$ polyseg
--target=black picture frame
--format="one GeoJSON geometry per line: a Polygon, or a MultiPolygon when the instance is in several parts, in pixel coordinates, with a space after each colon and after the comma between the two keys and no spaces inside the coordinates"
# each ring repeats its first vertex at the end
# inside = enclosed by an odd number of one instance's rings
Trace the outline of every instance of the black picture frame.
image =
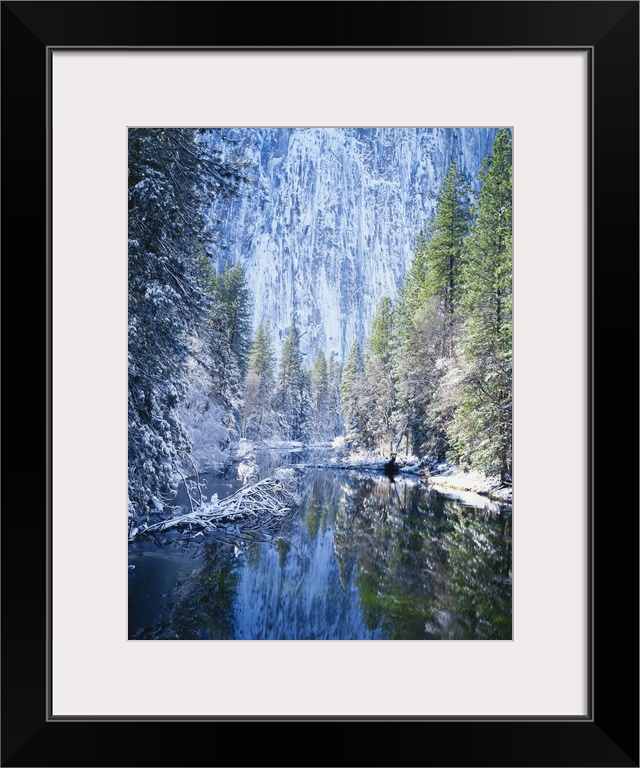
{"type": "MultiPolygon", "coordinates": [[[[638,766],[638,511],[636,487],[610,487],[619,476],[625,484],[637,477],[638,225],[638,2],[571,2],[17,2],[2,2],[2,172],[4,243],[3,267],[18,266],[4,285],[25,287],[20,317],[45,315],[36,335],[45,370],[12,361],[5,379],[12,413],[16,382],[24,392],[26,378],[47,384],[47,398],[39,394],[25,403],[26,423],[46,428],[38,450],[31,429],[10,429],[8,484],[21,488],[2,515],[3,586],[2,591],[2,766],[238,765],[638,766]],[[48,526],[51,521],[51,335],[48,168],[48,56],[51,48],[221,47],[520,48],[580,48],[590,52],[592,105],[591,150],[590,328],[589,437],[590,660],[589,713],[586,718],[355,719],[358,731],[347,718],[219,718],[202,722],[181,718],[159,721],[126,718],[58,720],[48,718],[47,656],[49,649],[50,589],[47,568],[48,526]],[[25,484],[25,468],[47,478],[38,496],[25,484]],[[246,731],[265,721],[273,730],[247,735],[246,731]],[[328,724],[341,726],[343,733],[326,734],[328,724]]],[[[20,328],[20,348],[24,354],[22,321],[9,325],[5,340],[20,328]]],[[[561,459],[552,453],[543,460],[561,472],[561,459]]]]}

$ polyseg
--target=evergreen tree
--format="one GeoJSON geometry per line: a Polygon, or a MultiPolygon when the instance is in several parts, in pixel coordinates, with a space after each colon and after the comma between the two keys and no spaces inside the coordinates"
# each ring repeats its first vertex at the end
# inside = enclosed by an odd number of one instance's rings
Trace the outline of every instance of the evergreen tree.
{"type": "Polygon", "coordinates": [[[441,358],[441,316],[436,298],[432,297],[417,307],[407,323],[399,330],[395,366],[398,393],[399,407],[406,419],[408,433],[413,451],[440,461],[444,461],[449,445],[445,434],[446,420],[436,407],[440,383],[445,371],[445,358],[441,358]]]}
{"type": "Polygon", "coordinates": [[[326,357],[323,351],[319,350],[315,355],[312,371],[312,377],[314,396],[314,406],[319,417],[326,420],[326,413],[328,408],[329,392],[329,388],[328,369],[326,357]]]}
{"type": "Polygon", "coordinates": [[[397,317],[398,343],[396,347],[395,366],[400,410],[405,413],[414,449],[440,461],[445,459],[449,445],[447,430],[455,403],[456,343],[463,289],[462,278],[467,236],[472,217],[469,186],[453,160],[436,198],[435,214],[427,229],[421,233],[416,244],[413,262],[401,289],[397,317]]]}
{"type": "Polygon", "coordinates": [[[377,359],[386,367],[390,366],[394,344],[395,328],[395,311],[391,299],[385,296],[378,304],[372,323],[371,333],[367,339],[366,345],[367,351],[366,356],[367,360],[377,359]]]}
{"type": "Polygon", "coordinates": [[[238,265],[230,266],[228,261],[216,270],[209,259],[203,255],[200,260],[204,279],[204,286],[210,300],[206,331],[200,334],[207,343],[207,359],[201,358],[202,365],[208,368],[210,377],[209,400],[221,406],[230,416],[225,420],[231,434],[236,432],[242,419],[244,378],[247,368],[248,353],[251,342],[251,298],[242,267],[238,265]]]}
{"type": "Polygon", "coordinates": [[[470,188],[463,175],[459,172],[456,162],[452,161],[436,198],[436,210],[425,236],[419,240],[407,290],[407,299],[414,309],[432,297],[436,297],[442,318],[441,351],[442,356],[453,354],[455,339],[454,327],[455,315],[461,293],[460,277],[464,255],[465,242],[470,222],[470,188]]]}
{"type": "Polygon", "coordinates": [[[245,381],[245,406],[243,416],[243,437],[263,435],[267,436],[272,434],[274,429],[274,417],[272,403],[275,380],[275,358],[271,331],[268,320],[260,323],[256,331],[248,362],[248,371],[245,381]]]}
{"type": "Polygon", "coordinates": [[[366,401],[368,417],[367,421],[369,438],[378,447],[383,449],[385,453],[395,454],[406,429],[406,419],[400,411],[394,367],[394,352],[396,332],[395,310],[391,299],[384,297],[379,303],[373,320],[371,333],[366,342],[365,375],[367,382],[367,394],[366,401]]]}
{"type": "Polygon", "coordinates": [[[260,323],[256,331],[249,359],[249,370],[260,377],[265,389],[270,389],[274,383],[275,359],[275,355],[273,349],[273,339],[271,329],[268,320],[260,323]]]}
{"type": "Polygon", "coordinates": [[[316,438],[324,439],[329,436],[330,432],[329,415],[329,386],[328,369],[326,357],[322,350],[318,350],[315,356],[311,372],[311,378],[313,390],[313,415],[314,427],[313,431],[316,438]]]}
{"type": "Polygon", "coordinates": [[[211,324],[224,335],[224,346],[233,355],[242,376],[246,373],[249,353],[251,346],[251,327],[252,315],[251,296],[242,267],[238,264],[232,266],[226,261],[221,269],[209,272],[207,276],[207,287],[213,299],[213,305],[211,313],[211,324]]]}
{"type": "Polygon", "coordinates": [[[344,419],[347,439],[356,447],[368,447],[367,418],[365,402],[366,392],[366,381],[364,375],[364,359],[359,341],[356,339],[352,344],[343,369],[340,388],[341,394],[341,406],[344,419]]]}
{"type": "Polygon", "coordinates": [[[301,374],[302,362],[300,351],[300,335],[294,319],[290,326],[283,347],[278,378],[278,383],[279,395],[283,400],[291,396],[299,386],[301,374]]]}
{"type": "Polygon", "coordinates": [[[426,257],[427,242],[424,230],[419,233],[414,250],[412,262],[408,272],[405,277],[399,292],[399,298],[397,312],[397,328],[400,336],[406,334],[409,330],[416,313],[424,303],[425,297],[426,275],[427,270],[426,257]]]}
{"type": "Polygon", "coordinates": [[[178,409],[185,398],[190,350],[190,336],[205,324],[210,301],[204,286],[199,256],[210,249],[211,238],[204,211],[216,195],[235,195],[242,178],[241,166],[221,160],[209,152],[201,141],[201,132],[195,129],[135,128],[128,131],[128,434],[129,462],[128,483],[129,511],[134,518],[148,512],[152,497],[170,492],[175,486],[174,474],[184,452],[190,450],[190,439],[178,409]]]}
{"type": "Polygon", "coordinates": [[[305,394],[308,384],[307,378],[302,369],[302,359],[300,351],[300,335],[294,319],[290,326],[283,347],[278,376],[278,384],[276,398],[276,404],[280,420],[280,424],[285,436],[291,439],[300,439],[304,420],[305,394]]]}
{"type": "Polygon", "coordinates": [[[512,405],[512,145],[510,129],[500,129],[494,142],[491,157],[487,158],[480,173],[482,187],[479,195],[477,220],[468,240],[468,254],[464,274],[465,287],[463,348],[466,371],[462,401],[456,413],[451,432],[458,456],[486,472],[499,473],[504,482],[511,479],[512,405]]]}
{"type": "Polygon", "coordinates": [[[307,441],[313,439],[315,432],[314,413],[315,415],[312,370],[303,366],[296,395],[297,409],[293,423],[292,438],[296,440],[307,441]]]}
{"type": "Polygon", "coordinates": [[[335,353],[329,356],[328,363],[328,412],[329,436],[334,437],[341,434],[344,427],[340,402],[341,395],[342,366],[335,357],[335,353]]]}

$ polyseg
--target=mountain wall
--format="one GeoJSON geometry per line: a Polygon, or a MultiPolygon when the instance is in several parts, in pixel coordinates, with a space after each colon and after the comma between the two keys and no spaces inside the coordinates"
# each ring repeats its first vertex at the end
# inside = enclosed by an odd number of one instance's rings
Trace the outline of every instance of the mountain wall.
{"type": "Polygon", "coordinates": [[[218,234],[218,258],[243,265],[254,300],[254,325],[269,319],[278,355],[293,317],[301,330],[301,347],[309,362],[319,348],[343,361],[355,337],[362,342],[368,333],[377,303],[385,296],[395,297],[410,264],[418,234],[428,223],[436,207],[434,198],[453,158],[477,189],[477,173],[485,156],[489,154],[497,128],[241,128],[212,132],[207,139],[226,156],[235,153],[248,162],[247,174],[254,179],[237,201],[219,202],[211,212],[212,223],[218,234]]]}

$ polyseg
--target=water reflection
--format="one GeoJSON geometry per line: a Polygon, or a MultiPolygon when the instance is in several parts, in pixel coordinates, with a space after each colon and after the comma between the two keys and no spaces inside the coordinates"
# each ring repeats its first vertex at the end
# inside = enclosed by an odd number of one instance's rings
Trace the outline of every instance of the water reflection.
{"type": "Polygon", "coordinates": [[[266,541],[243,530],[232,540],[206,542],[187,577],[177,580],[153,626],[140,628],[134,605],[130,613],[131,637],[150,639],[511,639],[511,513],[494,509],[477,509],[398,477],[392,483],[388,478],[310,469],[303,477],[303,505],[278,534],[266,541]]]}

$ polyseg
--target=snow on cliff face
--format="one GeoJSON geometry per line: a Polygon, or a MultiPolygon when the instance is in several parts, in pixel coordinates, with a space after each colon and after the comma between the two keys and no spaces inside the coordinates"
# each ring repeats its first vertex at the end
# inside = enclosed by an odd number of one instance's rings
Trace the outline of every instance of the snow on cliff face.
{"type": "Polygon", "coordinates": [[[309,364],[319,348],[343,361],[355,337],[362,342],[369,332],[376,305],[384,296],[395,297],[411,262],[417,237],[433,214],[436,194],[453,158],[473,182],[484,157],[489,154],[497,128],[365,128],[223,129],[223,134],[237,143],[224,142],[214,133],[210,139],[224,154],[239,151],[242,158],[249,161],[248,174],[256,180],[237,201],[217,204],[210,217],[219,232],[220,257],[244,266],[254,301],[254,326],[267,318],[270,322],[278,355],[291,322],[294,316],[301,332],[301,348],[309,364]]]}

